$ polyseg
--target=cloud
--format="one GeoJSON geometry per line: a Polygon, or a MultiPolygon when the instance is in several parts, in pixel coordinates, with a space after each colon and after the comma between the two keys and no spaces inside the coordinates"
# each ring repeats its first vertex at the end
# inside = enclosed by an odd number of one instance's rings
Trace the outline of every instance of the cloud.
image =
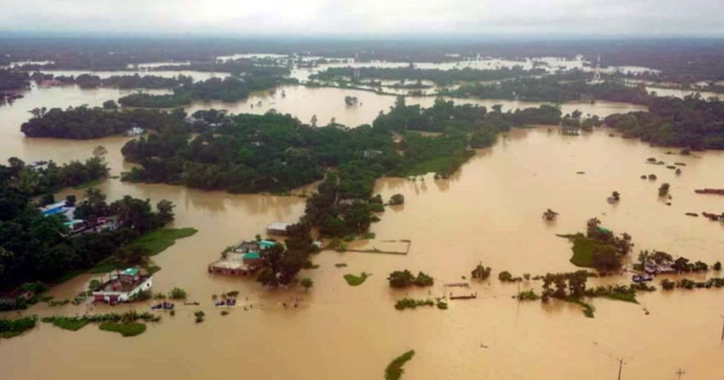
{"type": "Polygon", "coordinates": [[[581,0],[367,0],[276,0],[254,1],[210,0],[1,0],[0,5],[0,29],[7,31],[50,31],[128,33],[132,34],[161,33],[173,34],[204,33],[252,35],[280,34],[341,36],[352,35],[538,35],[602,36],[611,35],[658,36],[698,35],[723,36],[723,0],[613,0],[603,1],[581,0]]]}

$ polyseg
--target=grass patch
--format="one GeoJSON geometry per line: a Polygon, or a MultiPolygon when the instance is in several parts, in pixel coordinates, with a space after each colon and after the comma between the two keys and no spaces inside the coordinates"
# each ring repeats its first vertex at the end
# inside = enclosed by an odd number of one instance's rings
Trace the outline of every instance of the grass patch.
{"type": "Polygon", "coordinates": [[[142,323],[132,322],[126,323],[104,322],[99,325],[99,329],[103,331],[115,332],[119,333],[124,337],[131,337],[139,335],[146,331],[146,325],[142,323]]]}
{"type": "Polygon", "coordinates": [[[145,234],[133,243],[132,246],[139,246],[145,249],[149,254],[151,256],[158,254],[174,244],[175,240],[188,237],[193,235],[198,231],[193,228],[180,228],[178,229],[158,229],[145,234]]]}
{"type": "Polygon", "coordinates": [[[419,162],[416,164],[405,173],[407,176],[411,176],[424,175],[428,173],[435,173],[444,172],[451,167],[451,157],[438,157],[419,162]]]}
{"type": "Polygon", "coordinates": [[[119,269],[116,264],[110,261],[108,261],[104,260],[92,268],[87,271],[87,273],[94,274],[99,274],[108,273],[114,270],[119,269]]]}
{"type": "Polygon", "coordinates": [[[402,376],[404,372],[403,367],[405,363],[413,358],[415,351],[413,350],[409,350],[400,356],[396,358],[386,367],[385,372],[385,380],[399,380],[402,376]]]}
{"type": "Polygon", "coordinates": [[[573,254],[570,260],[571,263],[579,267],[586,267],[590,268],[593,267],[593,254],[595,247],[599,244],[596,240],[588,238],[580,234],[574,235],[559,235],[557,236],[568,238],[573,243],[572,250],[573,254]]]}
{"type": "Polygon", "coordinates": [[[77,331],[86,326],[89,322],[89,320],[85,318],[61,317],[54,317],[52,318],[44,318],[42,322],[50,322],[55,326],[65,330],[73,331],[77,331]]]}
{"type": "Polygon", "coordinates": [[[94,180],[86,182],[85,182],[74,187],[75,190],[83,190],[101,185],[105,180],[106,179],[96,179],[98,180],[94,180]]]}
{"type": "Polygon", "coordinates": [[[363,272],[358,276],[351,274],[347,274],[343,276],[348,285],[353,286],[358,286],[365,282],[366,278],[370,276],[370,275],[364,272],[363,272]]]}
{"type": "Polygon", "coordinates": [[[5,331],[0,333],[0,337],[4,338],[5,339],[9,339],[20,335],[24,332],[22,331],[5,331]]]}
{"type": "Polygon", "coordinates": [[[345,263],[337,263],[336,262],[335,267],[340,268],[347,267],[347,264],[345,263]]]}

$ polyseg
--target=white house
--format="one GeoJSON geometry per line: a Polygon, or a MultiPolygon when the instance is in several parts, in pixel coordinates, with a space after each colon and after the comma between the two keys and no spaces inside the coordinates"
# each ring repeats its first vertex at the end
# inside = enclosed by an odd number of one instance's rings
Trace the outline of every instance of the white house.
{"type": "Polygon", "coordinates": [[[105,282],[93,290],[92,294],[94,301],[100,301],[112,304],[116,304],[122,302],[127,302],[133,300],[137,295],[143,291],[148,290],[152,287],[152,277],[148,275],[141,275],[139,268],[129,268],[117,274],[112,274],[109,280],[105,282]]]}

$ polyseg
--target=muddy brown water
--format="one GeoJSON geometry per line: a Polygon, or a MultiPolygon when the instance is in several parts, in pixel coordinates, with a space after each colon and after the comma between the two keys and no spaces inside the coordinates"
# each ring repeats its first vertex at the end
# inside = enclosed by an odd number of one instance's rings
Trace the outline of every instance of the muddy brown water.
{"type": "MultiPolygon", "coordinates": [[[[723,259],[723,225],[683,214],[687,212],[722,212],[723,197],[694,194],[694,188],[723,186],[723,152],[702,152],[690,157],[664,154],[668,150],[610,136],[606,129],[576,137],[560,135],[551,127],[509,131],[493,148],[481,150],[449,180],[388,178],[377,181],[376,190],[386,199],[399,192],[407,199],[404,206],[390,207],[371,229],[377,236],[363,246],[372,248],[386,240],[411,239],[409,255],[323,252],[312,259],[320,268],[302,272],[316,283],[309,293],[297,288],[269,291],[246,279],[210,276],[206,269],[224,247],[262,232],[267,223],[278,220],[295,221],[304,211],[304,198],[263,195],[234,195],[163,185],[127,184],[111,178],[100,186],[111,200],[127,194],[152,200],[169,199],[177,205],[175,227],[196,227],[199,231],[152,259],[163,269],[154,276],[154,291],[165,292],[176,286],[184,287],[199,307],[177,305],[176,317],[165,316],[160,324],[150,325],[146,333],[133,339],[99,331],[92,325],[74,333],[43,324],[18,338],[0,341],[0,379],[152,378],[194,379],[215,376],[287,379],[379,379],[390,360],[409,349],[416,349],[416,357],[405,365],[405,379],[614,379],[620,357],[625,359],[624,378],[671,379],[681,366],[693,380],[723,378],[722,318],[723,294],[721,289],[663,292],[638,295],[640,305],[600,299],[594,300],[595,319],[584,318],[580,306],[564,303],[518,303],[512,299],[518,285],[503,285],[494,277],[503,269],[518,275],[572,270],[569,243],[555,234],[582,231],[588,218],[597,216],[608,229],[631,233],[638,249],[658,249],[710,263],[723,259]],[[449,310],[427,309],[399,312],[392,306],[402,296],[429,297],[428,289],[390,290],[385,279],[393,269],[423,270],[437,278],[430,297],[451,293],[442,283],[461,281],[479,261],[493,268],[492,279],[471,286],[477,300],[449,302],[449,310]],[[237,289],[249,310],[239,307],[222,317],[212,305],[210,295],[237,289]],[[686,164],[680,177],[666,167],[646,164],[647,157],[686,164]],[[373,273],[359,288],[346,285],[343,274],[373,273]],[[671,183],[672,206],[657,197],[657,187],[664,181],[671,183]],[[556,223],[545,223],[540,216],[547,207],[561,213],[556,223]],[[623,195],[620,203],[612,206],[605,201],[614,189],[623,195]],[[193,311],[205,310],[206,322],[195,325],[193,311]],[[301,300],[298,309],[280,306],[296,297],[301,300]],[[659,181],[640,180],[640,174],[656,173],[659,181]]],[[[95,145],[105,145],[113,176],[128,168],[119,151],[127,137],[80,141],[23,138],[18,127],[34,106],[98,104],[120,93],[117,89],[96,91],[41,89],[38,93],[0,110],[1,159],[16,155],[26,160],[53,159],[61,162],[89,157],[95,145]]],[[[300,95],[289,89],[280,111],[298,113],[305,122],[314,112],[322,122],[326,112],[351,125],[366,123],[395,100],[364,92],[363,107],[341,117],[346,92],[338,89],[301,89],[300,95]]],[[[41,315],[72,315],[128,308],[73,306],[52,307],[42,304],[24,313],[41,315]]],[[[67,299],[83,290],[92,276],[83,274],[50,290],[57,300],[67,299]]],[[[628,283],[628,275],[590,281],[594,283],[628,283]]],[[[598,103],[587,112],[611,113],[610,104],[598,103]]],[[[540,290],[539,282],[529,281],[519,286],[540,290]]],[[[138,310],[147,310],[148,304],[136,304],[138,310]]]]}

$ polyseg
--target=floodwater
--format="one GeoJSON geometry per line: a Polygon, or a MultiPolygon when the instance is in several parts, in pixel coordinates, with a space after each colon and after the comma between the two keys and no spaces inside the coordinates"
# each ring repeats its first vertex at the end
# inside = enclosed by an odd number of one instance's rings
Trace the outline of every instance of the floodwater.
{"type": "MultiPolygon", "coordinates": [[[[247,99],[234,103],[225,103],[220,101],[208,102],[196,102],[186,109],[188,113],[210,108],[225,109],[234,113],[246,113],[263,114],[273,109],[282,114],[291,114],[307,124],[315,114],[318,121],[317,125],[326,125],[334,117],[336,122],[352,127],[371,123],[381,111],[386,112],[395,104],[396,95],[380,95],[369,91],[324,87],[309,87],[294,85],[296,86],[282,86],[273,91],[266,91],[253,94],[247,99]],[[344,100],[347,95],[357,97],[359,102],[357,106],[348,106],[344,100]]],[[[624,103],[598,101],[594,104],[586,103],[566,103],[561,105],[562,112],[566,114],[578,109],[585,115],[598,115],[603,117],[613,113],[623,113],[634,111],[645,110],[645,107],[624,103]]],[[[485,106],[490,110],[493,105],[501,104],[503,112],[520,108],[538,107],[542,103],[504,100],[477,99],[467,98],[451,98],[456,104],[474,104],[485,106]]],[[[435,97],[406,97],[406,104],[411,105],[418,104],[425,108],[434,105],[435,97]]]]}
{"type": "MultiPolygon", "coordinates": [[[[152,259],[163,269],[154,276],[154,292],[166,292],[175,286],[184,287],[200,307],[177,305],[176,317],[167,316],[139,337],[129,338],[98,331],[93,325],[72,333],[41,323],[36,329],[17,338],[0,341],[0,378],[5,379],[54,379],[156,377],[195,379],[209,376],[286,379],[380,379],[388,362],[408,349],[416,349],[416,357],[405,365],[405,379],[613,379],[618,369],[616,358],[624,358],[623,379],[673,379],[679,367],[692,379],[723,378],[722,317],[723,289],[663,292],[639,295],[640,305],[595,299],[596,317],[588,320],[577,305],[555,302],[543,306],[540,302],[518,303],[511,299],[518,286],[500,284],[495,275],[505,269],[516,275],[572,270],[569,242],[554,235],[583,231],[588,218],[597,216],[608,229],[631,233],[638,249],[657,249],[710,263],[722,259],[723,237],[722,224],[685,216],[684,212],[722,212],[722,196],[696,195],[693,189],[723,185],[723,152],[704,152],[691,156],[665,155],[666,150],[608,135],[610,131],[602,130],[576,137],[560,135],[551,127],[509,131],[494,147],[480,151],[449,180],[380,179],[375,188],[386,199],[398,192],[405,196],[406,204],[388,208],[371,230],[378,236],[366,245],[375,247],[377,241],[411,239],[409,255],[323,252],[312,259],[320,268],[301,272],[316,283],[309,293],[297,288],[270,291],[247,279],[210,276],[206,269],[225,247],[261,232],[272,221],[295,221],[304,212],[304,198],[261,195],[234,195],[163,185],[126,184],[111,178],[100,187],[112,200],[127,194],[152,200],[169,199],[177,205],[175,227],[196,227],[199,231],[152,259]],[[471,285],[478,299],[449,302],[449,310],[427,309],[396,311],[392,305],[407,292],[414,297],[428,297],[428,289],[392,291],[384,278],[395,269],[423,270],[437,278],[432,297],[450,293],[443,283],[458,282],[479,262],[494,269],[490,280],[471,285]],[[249,312],[240,307],[223,317],[211,304],[211,295],[232,290],[240,290],[244,305],[254,304],[249,312]],[[680,176],[662,166],[647,165],[647,157],[686,163],[680,176]],[[364,271],[373,275],[360,287],[349,287],[341,276],[364,271]],[[656,196],[659,184],[670,182],[673,199],[670,207],[656,196]],[[540,216],[547,207],[561,213],[556,223],[545,223],[540,216]],[[615,206],[605,200],[616,189],[623,199],[615,206]],[[302,300],[299,309],[280,306],[296,296],[302,300]],[[193,312],[205,310],[206,322],[195,325],[193,312]],[[657,182],[643,181],[638,176],[653,173],[660,177],[657,182]]],[[[79,141],[22,138],[18,125],[29,116],[26,111],[38,105],[101,104],[116,90],[99,89],[93,102],[80,90],[64,89],[52,96],[53,89],[39,89],[9,107],[0,107],[0,160],[15,155],[29,161],[42,158],[63,161],[88,158],[96,145],[105,145],[113,176],[128,168],[119,151],[128,136],[79,141]]],[[[305,122],[314,113],[322,121],[344,105],[345,90],[286,88],[286,99],[273,98],[280,112],[296,112],[305,122]]],[[[362,92],[357,96],[364,104],[348,116],[338,115],[338,122],[368,122],[395,99],[362,92]]],[[[56,287],[49,292],[61,301],[83,291],[91,276],[83,275],[56,287]]],[[[75,315],[85,313],[86,306],[37,306],[26,313],[75,315]]],[[[585,112],[626,112],[611,104],[598,102],[585,112]]],[[[540,290],[540,282],[523,282],[520,287],[540,290]]],[[[598,280],[604,282],[629,282],[625,276],[598,280]]],[[[100,305],[93,312],[115,309],[100,305]]]]}

